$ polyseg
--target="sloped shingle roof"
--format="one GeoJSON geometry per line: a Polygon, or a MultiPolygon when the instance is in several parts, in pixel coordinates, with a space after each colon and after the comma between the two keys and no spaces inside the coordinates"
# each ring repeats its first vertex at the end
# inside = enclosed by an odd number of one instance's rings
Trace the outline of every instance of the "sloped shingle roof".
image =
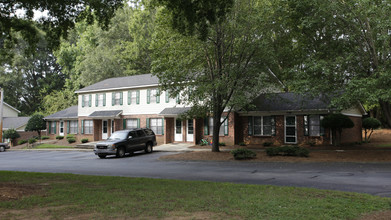
{"type": "Polygon", "coordinates": [[[12,129],[16,129],[26,125],[27,124],[30,117],[7,117],[3,118],[3,128],[4,130],[14,128],[12,129]]]}
{"type": "Polygon", "coordinates": [[[77,93],[90,92],[103,90],[116,90],[120,89],[136,87],[152,85],[156,85],[160,82],[159,81],[157,77],[152,75],[153,74],[145,74],[141,75],[138,75],[123,77],[110,78],[97,83],[90,85],[75,92],[77,93]]]}
{"type": "Polygon", "coordinates": [[[78,106],[72,106],[68,108],[61,111],[55,113],[44,118],[45,120],[56,119],[70,119],[77,118],[78,116],[78,106]]]}
{"type": "Polygon", "coordinates": [[[251,103],[255,105],[255,109],[251,110],[271,112],[276,111],[304,111],[302,110],[308,111],[315,110],[313,111],[326,110],[330,110],[329,106],[330,102],[327,98],[313,98],[305,96],[295,93],[288,92],[286,93],[263,94],[254,99],[255,100],[251,103]]]}
{"type": "Polygon", "coordinates": [[[190,107],[175,107],[171,108],[166,108],[158,114],[161,115],[179,115],[185,113],[191,109],[190,107]]]}
{"type": "Polygon", "coordinates": [[[94,111],[91,115],[90,113],[89,117],[115,117],[122,113],[122,110],[109,110],[105,111],[94,111]]]}

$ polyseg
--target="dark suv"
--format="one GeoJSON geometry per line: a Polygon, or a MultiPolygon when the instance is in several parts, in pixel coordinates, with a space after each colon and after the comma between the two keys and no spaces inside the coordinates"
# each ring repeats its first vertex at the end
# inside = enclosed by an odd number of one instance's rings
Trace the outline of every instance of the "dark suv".
{"type": "Polygon", "coordinates": [[[132,153],[136,151],[144,150],[147,153],[151,153],[153,150],[153,146],[157,145],[155,133],[150,129],[143,129],[139,128],[137,129],[116,131],[105,141],[98,142],[95,146],[94,153],[100,157],[100,158],[104,158],[108,155],[115,155],[118,157],[123,157],[127,153],[132,153]]]}

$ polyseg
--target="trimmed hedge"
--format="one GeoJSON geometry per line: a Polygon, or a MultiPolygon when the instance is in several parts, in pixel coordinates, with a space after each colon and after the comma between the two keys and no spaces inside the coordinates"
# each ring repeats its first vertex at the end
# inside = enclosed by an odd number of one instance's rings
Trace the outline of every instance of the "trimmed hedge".
{"type": "Polygon", "coordinates": [[[57,140],[61,140],[65,137],[63,136],[59,136],[61,135],[57,136],[56,137],[57,140]]]}
{"type": "Polygon", "coordinates": [[[28,142],[27,140],[22,139],[18,141],[18,145],[20,145],[24,144],[28,142]]]}
{"type": "Polygon", "coordinates": [[[247,149],[241,148],[237,148],[239,149],[232,150],[230,153],[233,155],[234,159],[239,160],[247,159],[251,159],[256,157],[256,153],[253,151],[247,149]]]}
{"type": "Polygon", "coordinates": [[[85,139],[81,139],[81,143],[87,143],[89,141],[88,138],[83,138],[85,139]]]}
{"type": "Polygon", "coordinates": [[[76,139],[74,138],[68,137],[70,138],[67,138],[68,143],[72,143],[76,142],[76,139]]]}
{"type": "Polygon", "coordinates": [[[45,140],[51,138],[48,136],[41,136],[41,140],[45,140]]]}
{"type": "Polygon", "coordinates": [[[75,139],[75,135],[73,134],[68,134],[66,137],[66,139],[75,139]]]}
{"type": "Polygon", "coordinates": [[[308,157],[309,155],[309,150],[305,148],[303,148],[296,146],[282,146],[278,147],[274,147],[268,148],[266,150],[267,155],[270,156],[293,156],[304,157],[308,157]]]}

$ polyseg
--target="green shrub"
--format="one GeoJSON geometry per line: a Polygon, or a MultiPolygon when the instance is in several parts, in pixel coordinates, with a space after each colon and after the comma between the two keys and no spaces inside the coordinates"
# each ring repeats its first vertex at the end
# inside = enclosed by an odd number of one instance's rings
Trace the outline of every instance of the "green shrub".
{"type": "Polygon", "coordinates": [[[88,138],[83,138],[85,139],[81,139],[81,143],[87,143],[89,141],[88,138]]]}
{"type": "Polygon", "coordinates": [[[30,138],[28,141],[29,144],[32,144],[36,142],[37,140],[34,138],[30,138]]]}
{"type": "Polygon", "coordinates": [[[242,148],[237,149],[233,150],[231,152],[232,156],[233,154],[234,159],[239,160],[247,159],[251,159],[256,157],[256,153],[250,150],[242,148]]]}
{"type": "Polygon", "coordinates": [[[57,138],[55,139],[60,140],[64,138],[64,136],[59,136],[61,135],[55,137],[57,138]]]}
{"type": "Polygon", "coordinates": [[[277,147],[270,147],[266,149],[266,152],[268,156],[277,156],[279,153],[279,148],[277,147]]]}
{"type": "Polygon", "coordinates": [[[271,147],[266,149],[266,154],[269,156],[275,156],[279,155],[284,156],[291,156],[308,157],[309,155],[309,150],[305,148],[303,148],[296,146],[281,146],[279,147],[271,147]]]}
{"type": "Polygon", "coordinates": [[[68,134],[66,137],[66,139],[75,139],[75,135],[73,134],[68,134]]]}
{"type": "Polygon", "coordinates": [[[26,143],[29,141],[25,140],[22,139],[18,141],[18,145],[21,145],[26,143]]]}
{"type": "Polygon", "coordinates": [[[223,142],[221,142],[220,141],[219,146],[225,146],[227,145],[223,142]]]}
{"type": "Polygon", "coordinates": [[[362,122],[362,128],[364,129],[365,135],[365,139],[364,139],[366,143],[369,143],[370,138],[373,132],[373,130],[379,128],[381,126],[381,122],[375,118],[365,118],[362,122]]]}
{"type": "Polygon", "coordinates": [[[68,143],[72,143],[76,142],[76,139],[74,138],[67,138],[68,143]]]}
{"type": "Polygon", "coordinates": [[[272,146],[273,144],[273,142],[264,142],[263,145],[265,147],[272,146]]]}
{"type": "Polygon", "coordinates": [[[51,138],[48,136],[43,136],[42,135],[41,140],[45,140],[51,138]]]}
{"type": "Polygon", "coordinates": [[[239,145],[240,146],[247,146],[244,142],[240,142],[239,145]]]}

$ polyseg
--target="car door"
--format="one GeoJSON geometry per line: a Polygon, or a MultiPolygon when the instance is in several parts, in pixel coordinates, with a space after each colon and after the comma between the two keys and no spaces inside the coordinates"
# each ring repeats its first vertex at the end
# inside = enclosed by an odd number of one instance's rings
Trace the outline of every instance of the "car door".
{"type": "Polygon", "coordinates": [[[147,140],[148,138],[143,130],[137,130],[137,134],[139,137],[140,144],[139,146],[139,150],[141,150],[145,149],[147,140]]]}
{"type": "Polygon", "coordinates": [[[127,147],[127,151],[129,152],[133,152],[137,150],[139,143],[139,139],[136,131],[130,131],[128,137],[127,144],[128,142],[127,147]]]}

